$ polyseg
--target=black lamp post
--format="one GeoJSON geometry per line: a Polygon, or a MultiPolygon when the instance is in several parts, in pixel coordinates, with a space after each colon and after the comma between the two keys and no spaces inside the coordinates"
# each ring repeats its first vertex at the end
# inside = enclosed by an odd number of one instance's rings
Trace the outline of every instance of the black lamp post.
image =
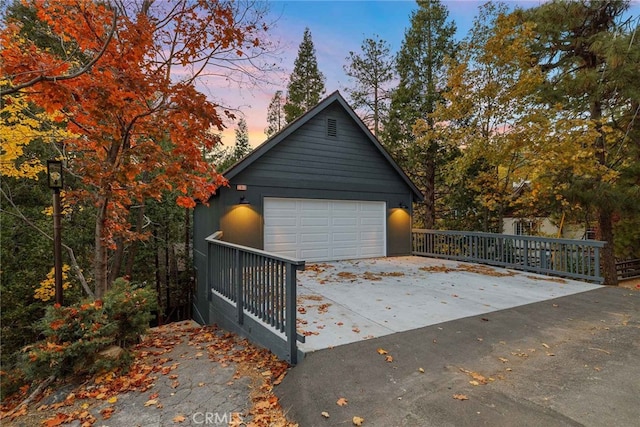
{"type": "Polygon", "coordinates": [[[47,167],[48,185],[53,191],[53,208],[54,230],[54,260],[55,282],[55,300],[56,304],[63,305],[62,270],[61,232],[61,212],[60,191],[63,186],[63,171],[62,162],[58,160],[47,160],[47,167]]]}

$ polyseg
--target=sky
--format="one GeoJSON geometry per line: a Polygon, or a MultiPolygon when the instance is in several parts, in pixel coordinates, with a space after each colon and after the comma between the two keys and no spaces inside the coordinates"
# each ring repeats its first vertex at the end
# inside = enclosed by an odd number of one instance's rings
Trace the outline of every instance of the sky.
{"type": "MultiPolygon", "coordinates": [[[[240,87],[232,85],[206,89],[231,107],[238,108],[247,121],[250,144],[255,147],[266,140],[264,131],[267,126],[267,107],[276,90],[285,90],[302,39],[305,27],[309,27],[316,52],[318,68],[325,76],[326,96],[338,89],[348,99],[344,88],[352,85],[343,70],[350,51],[359,52],[362,40],[378,35],[390,44],[392,54],[401,48],[405,32],[410,26],[410,15],[417,7],[416,1],[398,0],[323,0],[299,0],[295,1],[269,1],[271,15],[276,22],[270,31],[271,37],[281,44],[283,54],[279,56],[281,72],[273,74],[269,79],[274,83],[256,88],[240,87]]],[[[460,40],[465,37],[480,6],[486,2],[485,0],[442,0],[443,4],[449,9],[449,20],[454,21],[457,27],[456,39],[460,40]]],[[[505,0],[507,4],[526,8],[538,6],[545,0],[505,0]]],[[[235,139],[235,124],[231,123],[223,135],[224,146],[233,146],[235,139]]],[[[640,16],[640,0],[633,0],[632,15],[640,16]]]]}

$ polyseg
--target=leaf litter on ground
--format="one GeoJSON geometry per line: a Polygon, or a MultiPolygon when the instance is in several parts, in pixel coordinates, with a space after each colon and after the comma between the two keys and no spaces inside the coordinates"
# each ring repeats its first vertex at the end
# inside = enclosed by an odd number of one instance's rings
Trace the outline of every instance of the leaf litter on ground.
{"type": "MultiPolygon", "coordinates": [[[[176,381],[179,375],[175,374],[181,363],[172,363],[169,353],[184,340],[198,353],[208,354],[207,360],[203,357],[189,357],[204,363],[217,363],[223,366],[235,365],[236,371],[234,378],[246,377],[250,379],[249,391],[250,405],[243,414],[235,414],[236,424],[257,427],[269,426],[294,427],[298,425],[287,420],[277,397],[273,392],[273,387],[281,383],[289,368],[288,363],[279,359],[268,350],[259,348],[234,334],[222,331],[213,326],[201,326],[189,321],[175,323],[152,329],[133,350],[134,360],[127,372],[114,371],[83,378],[74,378],[78,385],[63,401],[52,405],[43,405],[37,401],[28,407],[2,406],[0,416],[3,425],[11,426],[11,420],[20,419],[22,424],[53,426],[79,421],[82,426],[90,426],[98,421],[95,415],[101,416],[104,420],[110,418],[116,407],[109,406],[94,414],[90,412],[94,407],[117,403],[119,395],[131,392],[144,393],[152,389],[160,374],[176,381]]],[[[163,408],[161,397],[156,393],[151,393],[144,406],[163,408]]],[[[23,399],[6,400],[19,404],[23,399]]],[[[54,391],[52,386],[47,393],[54,391]]],[[[29,393],[26,387],[23,394],[29,393]]]]}

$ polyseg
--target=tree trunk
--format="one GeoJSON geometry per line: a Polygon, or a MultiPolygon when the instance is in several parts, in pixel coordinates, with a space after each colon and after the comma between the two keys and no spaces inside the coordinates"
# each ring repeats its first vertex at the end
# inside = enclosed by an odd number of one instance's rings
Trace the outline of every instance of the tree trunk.
{"type": "Polygon", "coordinates": [[[429,151],[425,166],[425,177],[424,204],[425,208],[424,225],[427,229],[435,229],[435,161],[430,152],[429,151]]]}
{"type": "Polygon", "coordinates": [[[125,250],[125,244],[124,239],[118,238],[116,241],[117,248],[112,257],[112,262],[108,278],[108,283],[113,283],[120,275],[120,269],[121,271],[125,250]]]}
{"type": "Polygon", "coordinates": [[[613,241],[613,226],[612,213],[606,209],[600,209],[598,213],[599,233],[599,240],[605,241],[606,244],[602,251],[601,268],[605,285],[618,286],[618,281],[616,267],[615,255],[613,241]]]}
{"type": "MultiPolygon", "coordinates": [[[[125,273],[129,278],[133,278],[133,270],[135,262],[135,258],[139,247],[139,243],[136,239],[130,246],[130,248],[125,269],[125,273]]],[[[144,218],[145,210],[145,206],[144,204],[138,207],[137,217],[136,224],[136,233],[142,233],[143,227],[144,218]]]]}
{"type": "Polygon", "coordinates": [[[100,201],[96,219],[95,235],[94,237],[95,241],[94,258],[95,291],[96,298],[102,298],[108,288],[108,249],[104,238],[107,206],[108,202],[108,197],[103,197],[100,201]]]}
{"type": "MultiPolygon", "coordinates": [[[[601,265],[605,285],[617,286],[618,282],[615,263],[614,240],[612,210],[606,206],[607,202],[601,200],[597,208],[598,212],[599,238],[607,243],[603,249],[601,265]]],[[[594,145],[597,149],[596,154],[596,158],[599,164],[606,166],[606,152],[605,137],[601,129],[601,125],[599,122],[602,116],[602,106],[600,101],[597,99],[592,102],[590,109],[590,114],[591,118],[596,124],[596,128],[599,133],[594,145]]]]}

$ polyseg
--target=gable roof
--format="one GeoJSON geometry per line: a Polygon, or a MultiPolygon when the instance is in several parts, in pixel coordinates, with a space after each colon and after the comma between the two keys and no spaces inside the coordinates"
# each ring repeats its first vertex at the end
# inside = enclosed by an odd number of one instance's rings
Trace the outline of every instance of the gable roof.
{"type": "Polygon", "coordinates": [[[397,164],[375,136],[353,110],[337,90],[321,101],[314,107],[288,125],[279,132],[268,139],[225,171],[223,173],[224,177],[230,180],[248,167],[270,150],[281,142],[321,112],[334,103],[338,103],[348,114],[363,132],[370,141],[379,151],[401,178],[410,188],[414,196],[414,200],[422,201],[424,198],[421,192],[401,168],[397,164]]]}

